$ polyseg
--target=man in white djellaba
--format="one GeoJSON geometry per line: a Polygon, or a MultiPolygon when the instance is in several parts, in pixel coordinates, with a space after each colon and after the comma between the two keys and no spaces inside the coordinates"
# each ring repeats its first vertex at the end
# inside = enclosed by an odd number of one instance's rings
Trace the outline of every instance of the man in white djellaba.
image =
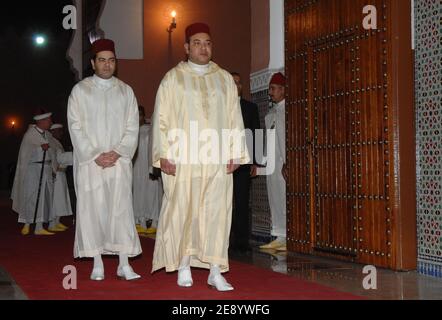
{"type": "Polygon", "coordinates": [[[51,113],[42,108],[38,108],[34,113],[34,118],[35,124],[30,126],[23,138],[20,148],[11,197],[13,201],[12,209],[19,214],[18,222],[24,224],[21,231],[22,235],[27,235],[31,232],[30,225],[36,223],[34,234],[41,236],[47,236],[55,234],[44,229],[43,224],[53,220],[54,216],[52,208],[53,192],[53,175],[55,171],[55,156],[54,140],[48,130],[52,124],[51,113]]]}
{"type": "Polygon", "coordinates": [[[100,39],[93,43],[92,48],[93,57],[91,61],[95,74],[81,81],[73,88],[68,105],[68,125],[73,146],[74,162],[74,180],[77,197],[76,216],[76,231],[74,249],[74,258],[94,257],[94,264],[90,279],[98,281],[104,280],[105,276],[102,255],[119,255],[118,277],[127,280],[134,280],[140,278],[129,264],[128,258],[138,256],[142,251],[134,220],[132,200],[132,159],[137,148],[139,131],[138,106],[133,90],[126,84],[114,76],[117,62],[114,41],[106,39],[100,39]]]}
{"type": "Polygon", "coordinates": [[[133,200],[134,214],[137,225],[137,231],[142,236],[156,233],[156,229],[160,212],[163,193],[161,179],[153,175],[152,161],[150,161],[151,149],[151,127],[150,120],[146,120],[144,107],[139,106],[139,120],[140,126],[138,150],[135,155],[134,160],[133,187],[133,200]],[[147,222],[152,220],[150,227],[147,229],[147,222]]]}
{"type": "Polygon", "coordinates": [[[64,125],[56,123],[51,126],[50,131],[54,139],[56,156],[57,169],[56,170],[56,177],[54,183],[53,211],[56,218],[51,223],[49,227],[49,231],[54,232],[61,232],[65,231],[69,228],[60,222],[61,217],[73,216],[66,174],[67,167],[73,165],[73,159],[72,152],[65,152],[64,148],[61,142],[64,132],[64,125]]]}

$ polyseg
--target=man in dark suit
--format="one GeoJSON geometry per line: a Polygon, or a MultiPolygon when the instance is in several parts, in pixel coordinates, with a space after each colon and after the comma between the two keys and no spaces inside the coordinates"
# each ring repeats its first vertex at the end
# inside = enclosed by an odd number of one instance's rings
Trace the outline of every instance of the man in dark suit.
{"type": "MultiPolygon", "coordinates": [[[[250,157],[251,159],[253,156],[253,164],[242,165],[239,169],[234,172],[234,187],[233,191],[234,195],[234,206],[232,216],[232,239],[230,247],[235,251],[244,253],[250,250],[249,241],[250,232],[249,205],[249,200],[251,179],[256,177],[257,167],[254,155],[254,145],[248,145],[250,157]]],[[[252,130],[254,137],[255,133],[255,130],[260,128],[259,115],[257,105],[242,98],[242,87],[241,78],[238,73],[233,72],[232,75],[237,86],[238,90],[238,99],[240,99],[241,110],[244,123],[244,128],[252,130]]]]}

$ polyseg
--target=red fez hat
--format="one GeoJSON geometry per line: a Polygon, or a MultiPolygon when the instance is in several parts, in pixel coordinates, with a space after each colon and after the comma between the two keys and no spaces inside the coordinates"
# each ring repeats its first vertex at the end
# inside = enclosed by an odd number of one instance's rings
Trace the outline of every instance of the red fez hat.
{"type": "Polygon", "coordinates": [[[190,38],[194,35],[200,33],[205,33],[209,35],[211,34],[210,31],[210,29],[208,25],[204,23],[195,23],[193,24],[188,26],[185,31],[186,37],[186,42],[189,42],[190,38]]]}
{"type": "Polygon", "coordinates": [[[115,49],[115,45],[113,41],[108,39],[98,39],[100,40],[96,40],[92,45],[92,53],[95,55],[102,51],[110,51],[114,53],[116,56],[115,49]]]}
{"type": "Polygon", "coordinates": [[[52,113],[47,111],[46,109],[42,108],[38,108],[34,111],[34,115],[33,119],[36,121],[42,120],[48,118],[52,116],[52,113]]]}
{"type": "Polygon", "coordinates": [[[280,72],[275,74],[274,74],[271,79],[270,84],[274,84],[282,86],[285,86],[286,82],[286,80],[285,76],[281,73],[280,72]]]}

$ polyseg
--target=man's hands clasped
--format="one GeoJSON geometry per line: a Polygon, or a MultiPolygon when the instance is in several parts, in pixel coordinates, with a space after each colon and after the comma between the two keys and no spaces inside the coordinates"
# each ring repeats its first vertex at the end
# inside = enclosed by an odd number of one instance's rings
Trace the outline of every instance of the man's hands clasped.
{"type": "Polygon", "coordinates": [[[121,156],[117,153],[114,151],[113,151],[106,153],[102,153],[95,161],[95,163],[103,169],[114,167],[117,161],[118,161],[121,156]]]}

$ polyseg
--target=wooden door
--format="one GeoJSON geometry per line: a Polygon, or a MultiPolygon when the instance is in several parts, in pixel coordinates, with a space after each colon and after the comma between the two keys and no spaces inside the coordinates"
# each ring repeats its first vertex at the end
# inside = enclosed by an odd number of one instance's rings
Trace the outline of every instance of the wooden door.
{"type": "MultiPolygon", "coordinates": [[[[310,253],[398,269],[415,269],[416,235],[413,189],[402,190],[398,172],[404,176],[404,181],[414,181],[414,172],[401,170],[401,160],[413,155],[413,147],[401,147],[401,139],[409,139],[410,133],[401,136],[398,125],[413,126],[412,96],[398,109],[398,84],[406,90],[412,91],[412,61],[406,50],[401,56],[398,48],[405,43],[406,36],[400,36],[402,42],[392,41],[399,24],[393,18],[400,14],[398,0],[314,0],[286,0],[286,73],[288,77],[287,97],[287,162],[289,173],[287,184],[287,221],[289,250],[305,253],[310,253]],[[368,4],[377,9],[377,30],[366,30],[363,26],[363,8],[368,4]],[[397,70],[398,61],[409,61],[406,70],[397,70]],[[404,232],[415,239],[403,243],[404,232]],[[406,210],[400,206],[408,201],[406,210]],[[405,75],[403,79],[399,77],[401,73],[405,75]]],[[[409,18],[400,20],[406,25],[409,18]]]]}

